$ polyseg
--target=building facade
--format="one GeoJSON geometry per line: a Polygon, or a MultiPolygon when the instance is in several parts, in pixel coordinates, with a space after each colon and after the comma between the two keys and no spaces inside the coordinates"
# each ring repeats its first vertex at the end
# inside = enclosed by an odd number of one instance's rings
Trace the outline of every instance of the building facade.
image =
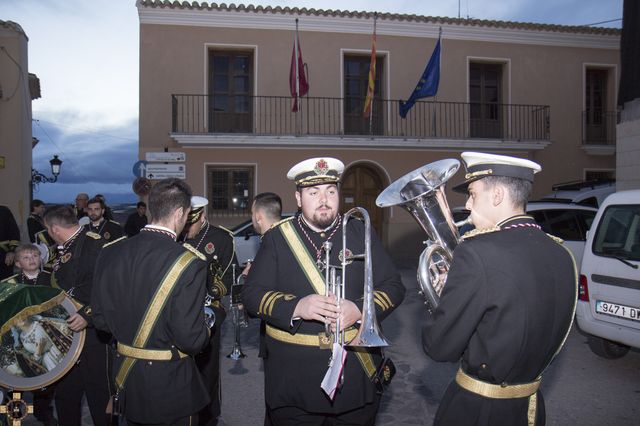
{"type": "MultiPolygon", "coordinates": [[[[542,163],[543,169],[535,182],[533,199],[548,193],[554,183],[615,176],[615,134],[620,30],[427,17],[411,15],[378,14],[376,21],[376,84],[371,121],[362,117],[371,55],[374,13],[141,0],[137,4],[140,23],[140,158],[154,151],[185,152],[186,181],[210,200],[209,214],[213,222],[231,226],[248,218],[252,196],[262,191],[273,191],[282,195],[285,213],[295,211],[294,188],[284,175],[292,164],[312,156],[334,156],[346,163],[342,195],[343,210],[358,205],[369,209],[374,226],[396,258],[416,255],[424,235],[413,218],[401,208],[380,209],[375,206],[376,195],[399,177],[430,162],[445,158],[458,158],[461,151],[472,150],[519,156],[542,163]],[[436,97],[418,101],[403,120],[399,114],[399,101],[409,98],[434,49],[441,28],[442,36],[440,85],[436,97]],[[289,77],[297,18],[301,50],[310,87],[297,112],[292,112],[289,77]]],[[[451,207],[464,204],[464,197],[447,191],[451,207]]],[[[453,184],[462,179],[460,172],[451,179],[453,184]]]]}
{"type": "Polygon", "coordinates": [[[21,230],[23,240],[28,240],[26,222],[30,211],[32,150],[33,143],[32,130],[32,100],[40,98],[40,84],[37,76],[28,72],[28,38],[20,25],[13,21],[0,21],[0,180],[2,187],[0,194],[0,204],[9,207],[21,230]]]}

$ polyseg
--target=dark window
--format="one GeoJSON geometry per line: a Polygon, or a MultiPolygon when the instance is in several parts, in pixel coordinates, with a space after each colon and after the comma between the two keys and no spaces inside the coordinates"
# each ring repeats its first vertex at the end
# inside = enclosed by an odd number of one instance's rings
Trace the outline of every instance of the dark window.
{"type": "Polygon", "coordinates": [[[212,166],[207,169],[208,187],[208,196],[212,213],[221,216],[227,215],[238,216],[250,214],[250,202],[253,198],[254,176],[254,171],[253,167],[216,167],[212,166]]]}
{"type": "Polygon", "coordinates": [[[610,181],[615,180],[615,170],[585,170],[585,181],[610,181]]]}
{"type": "Polygon", "coordinates": [[[470,129],[471,137],[478,138],[501,138],[503,133],[502,94],[501,84],[502,78],[502,65],[498,64],[475,63],[471,63],[469,71],[470,115],[470,129]]]}
{"type": "Polygon", "coordinates": [[[371,127],[368,117],[364,117],[364,105],[367,93],[370,63],[370,56],[344,56],[344,91],[345,95],[344,106],[344,122],[346,134],[382,134],[383,128],[383,107],[381,86],[383,69],[383,56],[376,56],[376,76],[375,81],[373,109],[371,127]]]}
{"type": "Polygon", "coordinates": [[[591,211],[556,209],[550,209],[548,210],[540,210],[529,212],[545,232],[558,237],[564,240],[577,241],[586,241],[586,232],[590,227],[596,212],[591,211]]]}
{"type": "Polygon", "coordinates": [[[252,133],[252,92],[253,56],[251,52],[216,51],[210,51],[209,116],[209,132],[226,133],[252,133]]]}
{"type": "Polygon", "coordinates": [[[604,211],[594,238],[593,250],[594,254],[605,256],[614,256],[629,260],[640,261],[640,206],[636,205],[611,205],[604,211]]]}

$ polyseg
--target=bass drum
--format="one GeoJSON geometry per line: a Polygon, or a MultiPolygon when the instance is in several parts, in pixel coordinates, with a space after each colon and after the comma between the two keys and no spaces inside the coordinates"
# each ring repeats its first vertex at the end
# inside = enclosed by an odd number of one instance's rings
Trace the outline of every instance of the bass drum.
{"type": "Polygon", "coordinates": [[[43,388],[63,377],[75,364],[83,348],[86,332],[73,332],[67,325],[67,319],[77,311],[76,305],[62,290],[49,287],[18,284],[0,284],[0,386],[10,390],[18,390],[25,391],[43,388]]]}

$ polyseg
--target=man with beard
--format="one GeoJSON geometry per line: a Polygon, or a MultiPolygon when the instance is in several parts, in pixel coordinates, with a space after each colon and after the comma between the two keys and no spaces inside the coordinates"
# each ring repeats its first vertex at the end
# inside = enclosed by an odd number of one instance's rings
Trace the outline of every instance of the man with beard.
{"type": "Polygon", "coordinates": [[[542,373],[559,351],[568,335],[574,316],[578,293],[578,278],[574,258],[559,239],[546,234],[530,215],[525,213],[535,173],[541,170],[540,165],[529,160],[507,156],[463,151],[462,156],[466,169],[465,181],[452,189],[469,194],[466,205],[475,229],[465,234],[461,243],[456,246],[439,303],[423,329],[423,346],[426,353],[436,361],[460,362],[459,370],[443,396],[434,421],[435,425],[541,425],[545,423],[544,401],[539,388],[542,373]]]}
{"type": "Polygon", "coordinates": [[[113,405],[129,426],[135,426],[144,424],[182,426],[197,424],[197,414],[209,401],[207,390],[193,358],[206,346],[210,336],[203,314],[207,274],[205,257],[189,246],[176,244],[176,239],[183,229],[190,209],[191,188],[180,179],[165,179],[156,183],[150,191],[148,203],[152,221],[135,237],[112,242],[103,248],[96,266],[96,280],[93,293],[94,301],[94,319],[96,327],[110,331],[118,342],[117,349],[118,355],[114,366],[116,389],[113,405]]]}
{"type": "MultiPolygon", "coordinates": [[[[347,343],[357,337],[358,321],[362,320],[363,293],[365,266],[362,261],[351,261],[346,267],[345,295],[339,306],[333,293],[325,297],[324,279],[325,271],[323,245],[326,241],[334,244],[330,252],[330,265],[339,265],[343,255],[365,253],[365,231],[363,221],[353,218],[346,225],[348,246],[342,254],[343,218],[338,212],[340,199],[338,185],[344,164],[335,158],[312,158],[295,165],[286,176],[297,184],[295,195],[300,212],[292,218],[281,222],[263,235],[261,246],[251,268],[243,294],[243,301],[248,311],[266,321],[265,393],[268,417],[272,424],[283,425],[313,424],[320,425],[325,423],[374,425],[380,399],[380,390],[375,384],[382,361],[380,348],[346,349],[342,387],[336,392],[325,392],[321,387],[332,352],[333,337],[325,336],[325,323],[335,331],[338,316],[347,343]]],[[[405,290],[395,267],[376,236],[371,234],[372,277],[377,318],[383,320],[402,302],[405,290]]]]}
{"type": "Polygon", "coordinates": [[[208,388],[211,403],[199,412],[199,425],[215,426],[221,411],[219,362],[220,340],[221,325],[227,315],[221,303],[221,298],[226,295],[233,284],[233,268],[236,263],[234,241],[232,233],[224,228],[211,225],[207,219],[205,209],[209,203],[207,198],[194,195],[191,199],[191,209],[184,232],[185,242],[206,257],[208,265],[207,295],[203,302],[211,320],[215,321],[207,348],[195,357],[196,362],[208,388]]]}
{"type": "Polygon", "coordinates": [[[55,403],[59,424],[66,426],[81,426],[81,406],[83,395],[86,396],[93,422],[97,426],[109,424],[109,416],[104,413],[109,397],[107,363],[107,344],[110,336],[93,328],[91,298],[95,263],[104,241],[98,234],[88,231],[78,224],[78,220],[71,206],[63,205],[50,207],[44,214],[44,221],[47,232],[58,245],[58,253],[53,267],[52,284],[64,290],[81,308],[67,320],[70,329],[76,333],[86,329],[85,342],[78,361],[64,377],[56,383],[55,403]]]}
{"type": "Polygon", "coordinates": [[[87,213],[90,220],[89,224],[85,225],[86,229],[100,235],[105,241],[105,243],[116,240],[124,236],[124,231],[120,224],[112,220],[109,220],[104,217],[105,211],[105,206],[103,200],[95,196],[94,198],[90,199],[87,206],[87,213]]]}

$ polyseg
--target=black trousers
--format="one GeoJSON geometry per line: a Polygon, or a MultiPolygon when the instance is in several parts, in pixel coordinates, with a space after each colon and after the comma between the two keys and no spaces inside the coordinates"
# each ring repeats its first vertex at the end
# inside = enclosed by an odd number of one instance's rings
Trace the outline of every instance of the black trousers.
{"type": "Polygon", "coordinates": [[[297,407],[290,406],[273,409],[268,408],[267,412],[270,423],[274,426],[346,426],[350,425],[357,426],[374,426],[377,413],[380,401],[380,397],[377,395],[375,401],[362,407],[349,411],[337,414],[323,413],[314,413],[308,412],[297,407]]]}
{"type": "Polygon", "coordinates": [[[54,418],[52,401],[53,403],[55,388],[55,383],[45,388],[32,391],[33,395],[34,415],[39,421],[44,423],[51,422],[54,418]]]}
{"type": "Polygon", "coordinates": [[[221,397],[220,374],[220,357],[221,325],[227,315],[223,307],[218,308],[213,308],[216,316],[216,321],[211,334],[207,347],[199,354],[195,356],[196,365],[204,378],[204,382],[211,400],[210,404],[206,406],[199,412],[197,424],[201,426],[215,426],[221,413],[221,397]]]}
{"type": "Polygon", "coordinates": [[[59,425],[70,426],[82,426],[82,398],[85,393],[92,418],[95,426],[106,426],[110,424],[111,416],[104,413],[109,399],[109,391],[107,367],[107,335],[92,328],[87,328],[84,347],[78,361],[60,381],[56,382],[55,391],[55,402],[59,425]]]}

